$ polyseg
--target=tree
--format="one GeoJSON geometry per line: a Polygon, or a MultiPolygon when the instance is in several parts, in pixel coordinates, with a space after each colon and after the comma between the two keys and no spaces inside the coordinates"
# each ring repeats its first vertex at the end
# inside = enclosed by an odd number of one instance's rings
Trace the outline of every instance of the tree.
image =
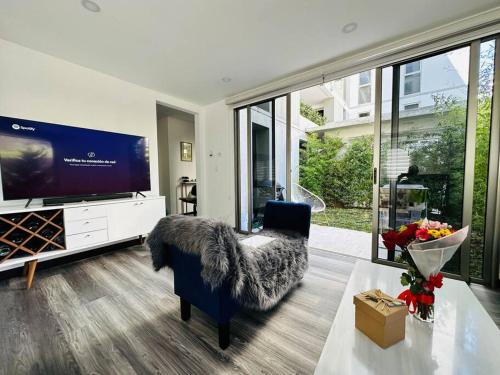
{"type": "Polygon", "coordinates": [[[489,150],[490,134],[491,110],[491,98],[487,97],[480,100],[478,108],[477,128],[476,133],[475,166],[473,201],[473,232],[484,233],[485,215],[485,210],[487,186],[489,150]]]}
{"type": "Polygon", "coordinates": [[[411,164],[418,166],[420,175],[436,175],[436,180],[440,174],[448,177],[441,185],[437,183],[429,186],[429,198],[428,207],[443,210],[442,216],[438,218],[455,226],[461,226],[462,216],[465,148],[466,114],[465,104],[452,96],[434,95],[435,102],[433,120],[435,126],[430,127],[423,134],[417,131],[407,130],[408,134],[400,140],[400,146],[408,150],[411,164]],[[441,202],[441,190],[445,183],[445,201],[441,202]]]}

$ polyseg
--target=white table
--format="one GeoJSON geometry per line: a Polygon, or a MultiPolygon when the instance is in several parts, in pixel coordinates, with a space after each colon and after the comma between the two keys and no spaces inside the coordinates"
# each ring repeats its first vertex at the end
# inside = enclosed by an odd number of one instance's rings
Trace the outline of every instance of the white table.
{"type": "Polygon", "coordinates": [[[500,331],[465,282],[445,278],[442,289],[436,289],[435,318],[434,324],[423,323],[411,316],[406,317],[406,336],[404,340],[384,350],[380,348],[354,326],[354,314],[353,295],[376,287],[391,295],[396,296],[405,289],[399,283],[401,269],[376,264],[360,260],[355,265],[315,371],[315,375],[334,374],[385,374],[500,374],[500,331]]]}

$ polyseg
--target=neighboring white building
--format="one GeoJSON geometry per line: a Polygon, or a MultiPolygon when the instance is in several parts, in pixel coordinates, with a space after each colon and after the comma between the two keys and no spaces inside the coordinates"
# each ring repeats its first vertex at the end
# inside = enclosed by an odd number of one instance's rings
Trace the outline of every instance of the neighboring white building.
{"type": "MultiPolygon", "coordinates": [[[[326,124],[320,128],[314,127],[307,131],[318,132],[334,132],[341,137],[347,139],[357,136],[373,133],[375,86],[375,69],[299,91],[301,101],[311,106],[328,119],[326,124]]],[[[458,50],[409,63],[401,67],[400,78],[400,89],[401,95],[399,100],[400,118],[432,115],[435,102],[434,98],[436,94],[455,97],[459,100],[466,100],[468,87],[468,48],[458,50]]],[[[383,69],[382,88],[382,113],[383,119],[389,120],[391,111],[392,99],[392,68],[383,69]]],[[[426,121],[426,127],[434,126],[433,121],[426,121]]]]}

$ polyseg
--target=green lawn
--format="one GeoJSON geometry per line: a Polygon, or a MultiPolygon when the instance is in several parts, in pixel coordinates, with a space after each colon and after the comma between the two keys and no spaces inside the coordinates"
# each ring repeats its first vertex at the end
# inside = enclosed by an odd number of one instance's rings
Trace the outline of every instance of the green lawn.
{"type": "Polygon", "coordinates": [[[312,219],[312,223],[315,224],[349,229],[366,232],[370,233],[372,224],[372,209],[344,208],[327,208],[324,212],[313,214],[312,219]]]}

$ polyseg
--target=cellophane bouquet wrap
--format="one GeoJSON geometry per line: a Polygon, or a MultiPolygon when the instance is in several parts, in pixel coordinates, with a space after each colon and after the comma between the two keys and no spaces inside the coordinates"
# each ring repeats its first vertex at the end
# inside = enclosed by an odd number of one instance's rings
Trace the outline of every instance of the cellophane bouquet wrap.
{"type": "Polygon", "coordinates": [[[426,242],[413,242],[408,245],[408,250],[420,273],[424,276],[426,280],[431,276],[436,276],[445,264],[450,260],[466,238],[467,238],[469,226],[467,226],[447,236],[426,242]]]}
{"type": "Polygon", "coordinates": [[[401,250],[401,261],[408,263],[408,270],[401,275],[401,284],[409,288],[397,296],[406,302],[410,312],[423,321],[434,322],[434,289],[443,287],[443,275],[439,272],[442,268],[453,256],[468,235],[468,227],[456,231],[448,224],[424,219],[417,222],[400,227],[397,231],[391,230],[382,234],[384,244],[389,251],[394,251],[398,246],[401,250]]]}

